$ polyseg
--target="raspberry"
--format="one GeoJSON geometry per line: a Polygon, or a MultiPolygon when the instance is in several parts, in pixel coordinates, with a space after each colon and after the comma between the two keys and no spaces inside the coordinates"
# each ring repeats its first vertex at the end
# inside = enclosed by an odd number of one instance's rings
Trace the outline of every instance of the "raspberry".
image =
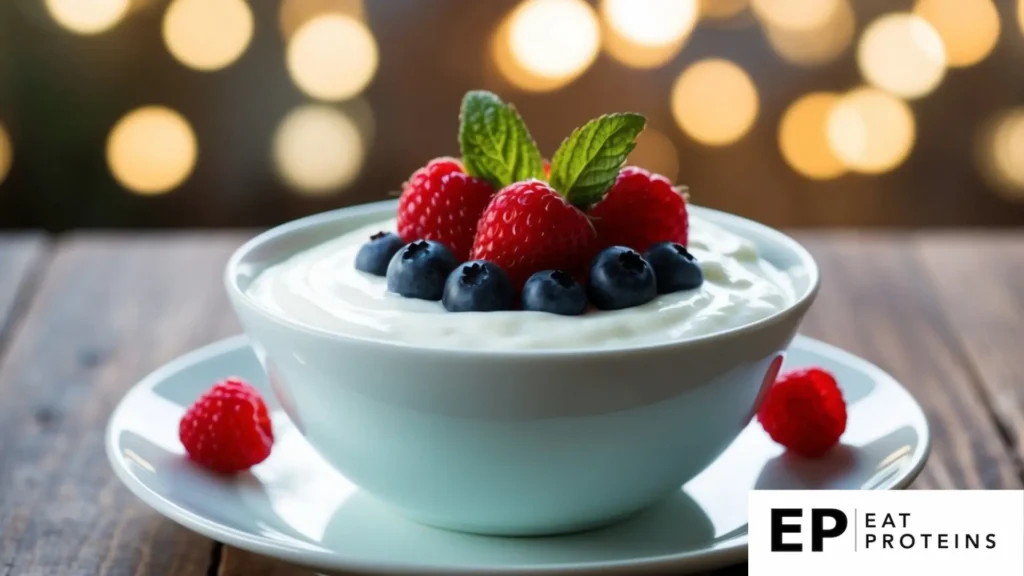
{"type": "Polygon", "coordinates": [[[792,451],[805,457],[814,458],[822,456],[837,443],[846,429],[847,417],[846,405],[841,391],[832,375],[820,368],[809,368],[789,372],[779,377],[769,391],[758,413],[758,420],[772,439],[792,451]]]}
{"type": "Polygon", "coordinates": [[[179,437],[190,458],[198,464],[218,473],[229,474],[245,470],[265,460],[270,454],[274,438],[271,423],[266,406],[258,391],[239,378],[233,377],[217,383],[194,402],[186,411],[179,424],[179,437]]]}
{"type": "Polygon", "coordinates": [[[501,266],[518,290],[532,274],[544,270],[562,270],[575,275],[583,274],[596,252],[596,237],[594,229],[586,215],[569,203],[546,183],[538,180],[530,180],[509,185],[496,194],[480,218],[471,256],[475,260],[487,260],[501,266]]]}
{"type": "Polygon", "coordinates": [[[602,200],[589,211],[597,230],[600,247],[604,248],[617,245],[626,246],[644,254],[651,245],[661,242],[673,242],[686,246],[688,238],[688,217],[686,203],[682,194],[675,189],[667,178],[634,166],[627,166],[621,170],[615,183],[602,200]]]}
{"type": "Polygon", "coordinates": [[[433,240],[446,245],[460,261],[466,260],[472,245],[478,220],[494,193],[494,189],[487,181],[467,175],[459,161],[448,157],[433,159],[425,166],[414,172],[404,186],[398,204],[397,227],[398,234],[407,243],[417,240],[433,240]]]}

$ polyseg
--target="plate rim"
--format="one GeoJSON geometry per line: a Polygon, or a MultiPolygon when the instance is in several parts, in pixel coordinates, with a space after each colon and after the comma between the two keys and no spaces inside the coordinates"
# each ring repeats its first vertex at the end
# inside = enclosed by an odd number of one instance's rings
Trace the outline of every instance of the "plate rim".
{"type": "MultiPolygon", "coordinates": [[[[209,539],[257,554],[316,569],[342,570],[368,574],[391,574],[398,573],[419,575],[492,573],[497,574],[525,573],[550,575],[569,574],[596,574],[656,572],[685,566],[687,570],[706,570],[742,562],[747,558],[748,533],[744,532],[711,548],[644,558],[556,565],[536,565],[506,566],[474,565],[452,566],[443,564],[400,561],[367,561],[322,548],[302,549],[250,534],[208,519],[185,509],[155,491],[128,469],[118,447],[114,426],[133,395],[151,388],[169,376],[210,358],[251,346],[246,334],[237,334],[200,347],[173,358],[132,385],[121,398],[109,417],[104,433],[107,459],[116,476],[135,497],[164,517],[209,539]]],[[[856,369],[891,381],[907,395],[919,413],[924,435],[921,443],[905,473],[879,490],[904,490],[919,476],[927,461],[932,449],[932,430],[927,415],[915,397],[893,376],[869,361],[843,349],[814,338],[798,334],[790,344],[823,356],[836,356],[856,369]]]]}

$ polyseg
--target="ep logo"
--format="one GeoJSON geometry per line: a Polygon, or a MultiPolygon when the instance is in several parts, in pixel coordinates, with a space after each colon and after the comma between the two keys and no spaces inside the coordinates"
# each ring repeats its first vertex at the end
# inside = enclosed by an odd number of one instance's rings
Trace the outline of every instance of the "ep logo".
{"type": "Polygon", "coordinates": [[[809,535],[810,552],[823,552],[825,540],[838,537],[845,533],[849,525],[849,519],[843,511],[833,508],[812,508],[807,515],[802,508],[770,508],[770,552],[801,552],[805,550],[804,543],[808,540],[802,536],[806,531],[809,535]]]}

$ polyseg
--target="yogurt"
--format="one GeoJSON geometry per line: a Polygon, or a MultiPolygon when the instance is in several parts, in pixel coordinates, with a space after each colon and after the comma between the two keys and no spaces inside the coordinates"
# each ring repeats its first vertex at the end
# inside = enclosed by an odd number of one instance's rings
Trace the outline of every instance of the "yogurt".
{"type": "Polygon", "coordinates": [[[699,261],[705,280],[697,289],[662,295],[643,305],[616,311],[590,310],[582,316],[562,316],[541,312],[519,311],[451,313],[439,303],[402,297],[387,291],[385,279],[355,270],[354,261],[359,248],[377,231],[395,231],[394,219],[363,227],[295,255],[263,271],[246,290],[247,296],[261,308],[308,327],[346,336],[432,348],[512,350],[517,349],[610,349],[663,343],[688,339],[750,324],[789,307],[796,300],[792,271],[781,271],[760,257],[754,243],[691,214],[688,249],[699,261]]]}

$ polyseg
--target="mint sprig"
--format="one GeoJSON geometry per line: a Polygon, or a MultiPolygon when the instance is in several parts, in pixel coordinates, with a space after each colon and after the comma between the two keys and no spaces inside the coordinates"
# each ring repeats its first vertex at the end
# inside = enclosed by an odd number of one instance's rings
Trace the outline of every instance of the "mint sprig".
{"type": "Polygon", "coordinates": [[[485,91],[469,91],[463,99],[460,114],[459,141],[464,166],[468,174],[488,180],[495,188],[501,188],[515,182],[533,178],[543,178],[543,161],[540,153],[524,122],[514,107],[501,101],[495,94],[485,91]]]}
{"type": "Polygon", "coordinates": [[[571,203],[584,211],[599,201],[614,183],[628,155],[635,147],[637,137],[645,127],[646,119],[643,115],[634,113],[615,113],[601,116],[576,129],[560,146],[552,158],[550,184],[571,203]]]}

